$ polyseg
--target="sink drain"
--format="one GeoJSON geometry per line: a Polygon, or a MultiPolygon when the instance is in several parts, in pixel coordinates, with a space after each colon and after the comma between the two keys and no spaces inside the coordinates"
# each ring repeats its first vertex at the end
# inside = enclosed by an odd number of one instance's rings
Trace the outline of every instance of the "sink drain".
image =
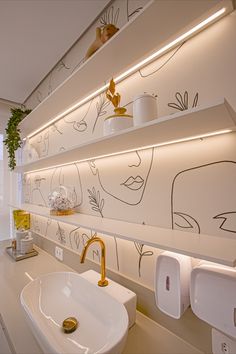
{"type": "Polygon", "coordinates": [[[77,328],[78,326],[78,322],[76,318],[74,317],[69,317],[65,319],[62,324],[62,328],[65,333],[70,333],[74,332],[77,328]]]}

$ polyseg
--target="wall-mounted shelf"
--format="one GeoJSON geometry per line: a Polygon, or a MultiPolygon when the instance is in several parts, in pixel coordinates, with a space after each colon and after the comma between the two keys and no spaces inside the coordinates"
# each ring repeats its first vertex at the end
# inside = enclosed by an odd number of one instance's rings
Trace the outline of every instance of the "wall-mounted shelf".
{"type": "Polygon", "coordinates": [[[42,207],[30,204],[22,204],[19,208],[31,213],[76,226],[94,230],[94,231],[108,235],[132,241],[136,241],[153,247],[171,251],[214,262],[223,264],[229,266],[236,266],[236,239],[203,234],[197,234],[162,228],[146,225],[131,223],[112,219],[102,218],[94,216],[76,213],[76,214],[68,216],[51,216],[49,208],[42,207]]]}
{"type": "Polygon", "coordinates": [[[86,96],[103,86],[105,81],[109,81],[111,77],[119,75],[145,58],[149,55],[158,50],[192,28],[206,18],[223,7],[227,8],[223,15],[225,15],[233,10],[232,0],[214,1],[201,1],[171,0],[169,1],[151,1],[136,18],[130,21],[110,40],[100,49],[41,103],[20,123],[21,132],[23,137],[27,136],[64,112],[72,107],[86,96]]]}
{"type": "Polygon", "coordinates": [[[236,126],[236,113],[225,99],[213,105],[191,109],[187,111],[180,112],[151,121],[139,127],[130,128],[124,131],[109,136],[91,140],[67,150],[38,160],[16,168],[16,172],[25,172],[49,167],[81,160],[95,158],[101,156],[137,149],[144,147],[168,143],[178,140],[191,138],[198,136],[202,136],[227,129],[234,130],[236,126]]]}

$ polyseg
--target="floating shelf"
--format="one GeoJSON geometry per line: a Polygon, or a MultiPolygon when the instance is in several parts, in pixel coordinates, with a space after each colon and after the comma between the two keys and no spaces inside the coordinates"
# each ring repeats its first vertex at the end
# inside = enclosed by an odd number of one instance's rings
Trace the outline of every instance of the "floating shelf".
{"type": "Polygon", "coordinates": [[[236,239],[203,234],[197,234],[176,230],[161,228],[154,226],[133,223],[111,219],[76,213],[68,216],[54,216],[50,215],[50,209],[30,204],[22,204],[19,208],[29,212],[33,214],[45,217],[68,224],[89,229],[110,236],[114,236],[119,238],[137,242],[157,248],[167,250],[218,263],[230,266],[236,266],[236,239]]]}
{"type": "MultiPolygon", "coordinates": [[[[224,6],[226,10],[222,16],[223,16],[233,11],[232,0],[213,1],[199,1],[171,0],[169,1],[150,1],[139,15],[129,22],[120,30],[76,71],[31,112],[19,125],[23,138],[34,132],[52,120],[101,87],[113,77],[119,75],[132,67],[154,52],[158,50],[192,28],[224,6]]],[[[193,35],[189,33],[189,38],[193,35]]]]}
{"type": "Polygon", "coordinates": [[[160,145],[206,135],[224,130],[235,130],[236,126],[236,113],[232,108],[227,101],[223,99],[214,105],[191,109],[187,111],[180,112],[161,118],[149,122],[139,127],[133,127],[123,131],[104,137],[92,140],[74,147],[65,151],[58,153],[18,167],[16,168],[15,172],[26,172],[72,162],[94,158],[98,157],[137,149],[155,145],[160,145]]]}

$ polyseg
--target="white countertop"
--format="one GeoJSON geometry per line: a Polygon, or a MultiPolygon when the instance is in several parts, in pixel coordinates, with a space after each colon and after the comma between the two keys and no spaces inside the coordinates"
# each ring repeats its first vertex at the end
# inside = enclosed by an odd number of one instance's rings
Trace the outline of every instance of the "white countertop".
{"type": "MultiPolygon", "coordinates": [[[[16,262],[5,252],[5,248],[9,241],[0,241],[0,280],[1,284],[0,307],[0,312],[10,336],[10,338],[17,354],[42,354],[42,351],[31,333],[28,325],[25,320],[23,311],[20,304],[20,294],[22,289],[28,282],[42,274],[58,271],[73,271],[71,268],[60,262],[44,251],[38,248],[39,254],[38,256],[16,262]]],[[[184,341],[175,335],[148,318],[139,312],[137,312],[136,324],[130,329],[126,346],[123,354],[164,354],[201,354],[201,352],[184,341]]],[[[5,354],[1,350],[0,346],[0,354],[5,354]]]]}

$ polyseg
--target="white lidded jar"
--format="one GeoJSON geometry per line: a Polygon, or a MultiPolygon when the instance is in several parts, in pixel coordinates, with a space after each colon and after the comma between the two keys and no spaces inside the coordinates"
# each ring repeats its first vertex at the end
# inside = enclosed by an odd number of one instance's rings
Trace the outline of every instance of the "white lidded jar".
{"type": "Polygon", "coordinates": [[[156,97],[152,95],[148,94],[144,94],[134,97],[133,106],[133,122],[134,126],[138,126],[142,124],[157,118],[157,108],[156,97]]]}
{"type": "Polygon", "coordinates": [[[104,122],[103,131],[103,135],[106,136],[114,133],[121,130],[129,128],[133,126],[133,120],[131,115],[126,114],[126,109],[123,107],[118,107],[114,109],[115,114],[106,118],[104,122]]]}

